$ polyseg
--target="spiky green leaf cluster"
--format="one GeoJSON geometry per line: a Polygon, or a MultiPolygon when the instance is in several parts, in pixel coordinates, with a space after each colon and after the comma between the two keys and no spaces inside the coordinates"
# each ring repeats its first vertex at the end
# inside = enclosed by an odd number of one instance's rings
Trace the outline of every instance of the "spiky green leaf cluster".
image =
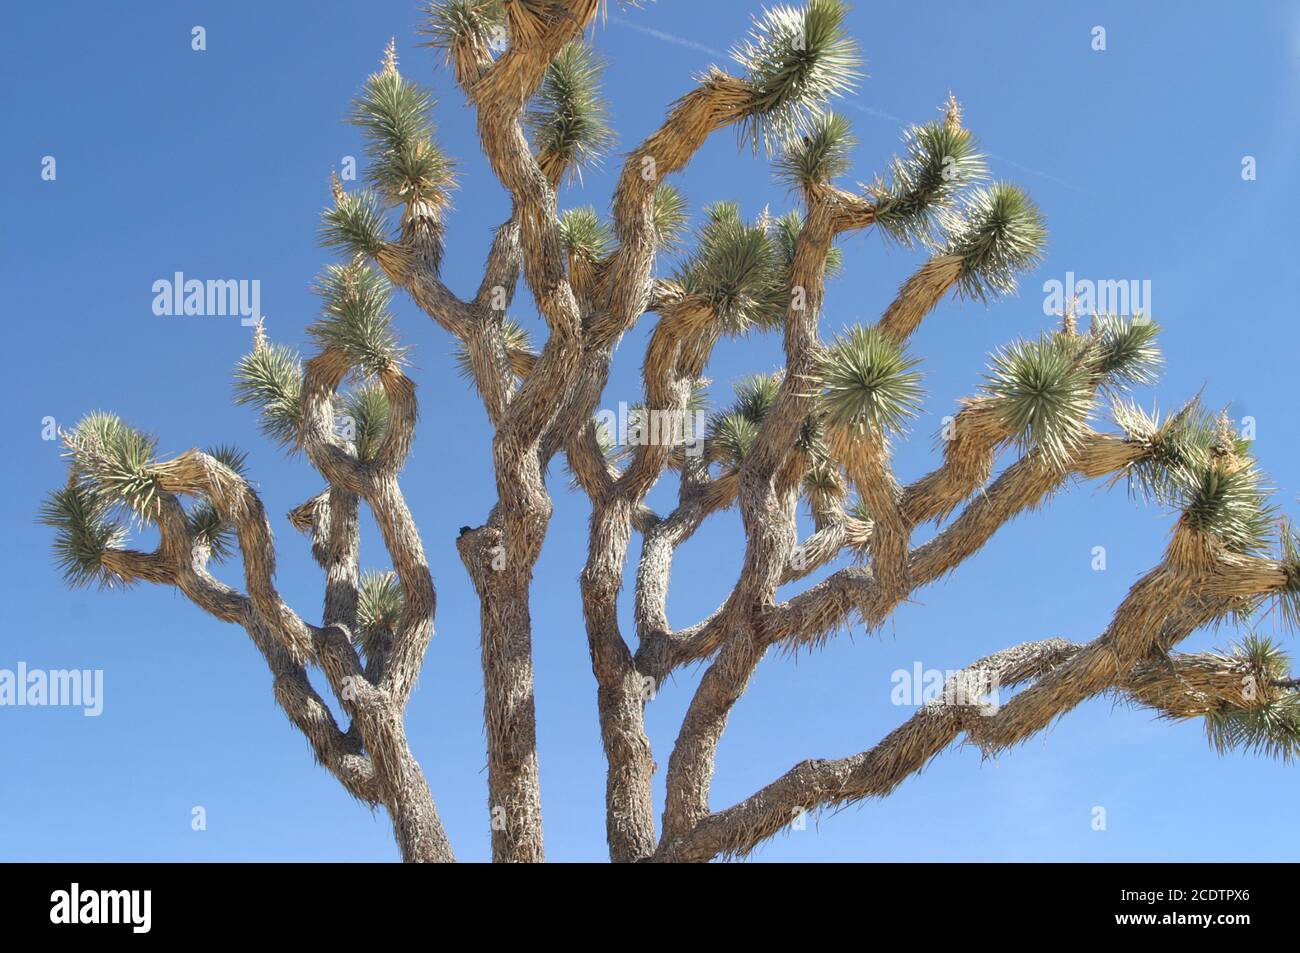
{"type": "Polygon", "coordinates": [[[738,413],[730,412],[711,419],[706,437],[706,448],[710,459],[721,462],[726,469],[733,470],[739,469],[757,439],[759,428],[758,423],[738,413]]]}
{"type": "Polygon", "coordinates": [[[784,313],[787,295],[786,287],[788,270],[782,249],[763,224],[750,225],[743,222],[735,203],[719,203],[705,209],[706,223],[700,231],[695,255],[677,275],[686,292],[705,298],[715,311],[721,328],[728,334],[740,334],[755,326],[769,327],[779,323],[784,313]]]}
{"type": "MultiPolygon", "coordinates": [[[[527,330],[514,319],[505,318],[500,329],[502,343],[506,350],[532,350],[532,342],[527,330]]],[[[473,382],[474,378],[473,364],[468,347],[462,341],[458,341],[454,357],[459,376],[468,381],[473,382]]]]}
{"type": "Polygon", "coordinates": [[[803,483],[804,496],[810,496],[815,493],[832,494],[842,493],[845,487],[838,468],[830,460],[823,458],[814,460],[805,473],[803,483]]]}
{"type": "Polygon", "coordinates": [[[1160,329],[1154,322],[1144,318],[1130,318],[1112,315],[1098,315],[1093,318],[1089,334],[1095,346],[1096,365],[1104,386],[1111,390],[1120,391],[1136,386],[1150,386],[1157,382],[1163,361],[1157,342],[1160,329]]]}
{"type": "Polygon", "coordinates": [[[1214,421],[1197,399],[1190,402],[1178,412],[1162,420],[1157,410],[1149,414],[1132,401],[1116,401],[1110,411],[1128,441],[1141,445],[1144,454],[1126,470],[1130,493],[1164,504],[1173,503],[1182,491],[1195,483],[1198,474],[1210,465],[1216,440],[1214,421]]]}
{"type": "Polygon", "coordinates": [[[579,175],[582,167],[598,163],[613,145],[615,138],[609,123],[608,109],[601,95],[600,82],[603,67],[594,49],[584,42],[574,41],[564,47],[548,66],[542,83],[524,119],[535,148],[547,164],[558,163],[572,176],[579,175]]]}
{"type": "Polygon", "coordinates": [[[1074,349],[1059,337],[1041,337],[1037,340],[1019,340],[995,352],[985,386],[987,393],[994,398],[994,409],[1024,449],[1035,447],[1055,466],[1065,466],[1085,434],[1094,399],[1093,382],[1086,365],[1078,362],[1074,349]]]}
{"type": "Polygon", "coordinates": [[[400,205],[421,200],[437,208],[445,205],[454,182],[453,164],[433,140],[433,129],[429,117],[433,102],[429,92],[395,72],[386,70],[370,75],[353,105],[349,121],[361,128],[366,144],[365,148],[369,161],[368,177],[371,185],[388,205],[400,205]]]}
{"type": "Polygon", "coordinates": [[[372,462],[387,432],[391,406],[387,394],[378,383],[370,382],[349,391],[341,398],[341,412],[351,423],[350,431],[357,458],[363,462],[372,462]]]}
{"type": "Polygon", "coordinates": [[[756,374],[743,379],[734,386],[735,400],[731,410],[756,423],[761,423],[775,402],[779,393],[783,376],[779,374],[756,374]]]}
{"type": "Polygon", "coordinates": [[[822,112],[829,97],[846,94],[855,86],[862,63],[855,43],[843,29],[847,8],[840,0],[810,0],[802,9],[779,5],[766,10],[754,20],[749,39],[733,50],[732,56],[743,69],[752,91],[740,132],[757,150],[761,145],[769,149],[810,129],[812,120],[822,112]]]}
{"type": "Polygon", "coordinates": [[[1246,709],[1230,707],[1213,712],[1204,717],[1208,739],[1218,753],[1225,754],[1230,751],[1239,751],[1271,757],[1288,763],[1300,755],[1300,694],[1293,692],[1266,706],[1246,709]]]}
{"type": "Polygon", "coordinates": [[[189,533],[194,539],[207,547],[213,561],[220,563],[230,558],[234,553],[236,548],[233,528],[228,521],[224,520],[213,505],[205,500],[197,503],[187,514],[187,525],[189,533]]]}
{"type": "Polygon", "coordinates": [[[873,518],[871,511],[864,501],[855,497],[851,504],[845,508],[848,516],[860,522],[871,522],[873,518]]]}
{"type": "Polygon", "coordinates": [[[398,622],[404,606],[404,594],[397,576],[392,572],[365,572],[359,580],[357,613],[358,633],[364,652],[370,657],[392,633],[398,622]]]}
{"type": "MultiPolygon", "coordinates": [[[[1300,754],[1300,693],[1287,689],[1276,699],[1264,706],[1245,708],[1227,705],[1205,716],[1205,725],[1208,739],[1218,753],[1225,754],[1231,750],[1265,755],[1288,763],[1300,754]]],[[[1231,659],[1247,663],[1259,679],[1272,683],[1289,681],[1290,659],[1280,646],[1271,640],[1250,635],[1233,648],[1231,659]]],[[[1269,690],[1270,686],[1260,685],[1258,691],[1269,690]]]]}
{"type": "Polygon", "coordinates": [[[1280,644],[1271,639],[1251,633],[1243,637],[1241,641],[1231,646],[1231,655],[1234,659],[1245,662],[1260,678],[1270,681],[1284,680],[1290,677],[1291,665],[1290,657],[1282,648],[1280,644]]]}
{"type": "Polygon", "coordinates": [[[316,291],[323,298],[322,317],[308,327],[308,333],[324,348],[337,348],[346,354],[353,368],[365,375],[374,375],[392,362],[400,361],[403,353],[392,331],[392,318],[388,309],[392,288],[387,278],[369,264],[355,260],[345,265],[329,265],[318,280],[316,291]]]}
{"type": "Polygon", "coordinates": [[[286,346],[268,343],[244,356],[236,367],[234,378],[235,404],[258,407],[261,432],[280,445],[288,447],[296,445],[300,433],[301,419],[302,367],[300,357],[296,351],[286,346]]]}
{"type": "Polygon", "coordinates": [[[334,204],[323,210],[320,237],[322,245],[342,249],[347,255],[372,258],[379,254],[385,244],[386,226],[384,216],[374,191],[366,190],[345,194],[334,204]]]}
{"type": "MultiPolygon", "coordinates": [[[[1182,510],[1190,527],[1219,538],[1232,553],[1261,553],[1270,546],[1276,535],[1276,512],[1268,503],[1270,492],[1258,467],[1241,441],[1225,437],[1212,414],[1206,411],[1198,397],[1162,421],[1157,411],[1149,414],[1132,402],[1116,402],[1111,413],[1128,441],[1142,447],[1143,455],[1126,469],[1130,490],[1154,501],[1182,510]]],[[[1296,570],[1300,570],[1300,546],[1283,533],[1284,562],[1294,554],[1296,570]]],[[[1284,615],[1291,610],[1283,599],[1284,615]]],[[[1297,588],[1300,598],[1300,573],[1297,588]]]]}
{"type": "Polygon", "coordinates": [[[457,43],[479,40],[485,42],[505,23],[503,0],[436,0],[425,7],[425,18],[421,32],[429,38],[427,45],[450,52],[457,43]]]}
{"type": "Polygon", "coordinates": [[[1217,458],[1196,475],[1195,481],[1183,491],[1182,509],[1186,520],[1195,529],[1218,538],[1230,552],[1256,555],[1268,549],[1275,537],[1277,521],[1275,510],[1268,503],[1270,492],[1263,482],[1262,474],[1252,461],[1232,461],[1227,458],[1217,458]]]}
{"type": "Polygon", "coordinates": [[[711,416],[706,431],[705,442],[708,459],[722,463],[725,469],[738,469],[752,448],[764,419],[775,402],[781,386],[782,374],[757,374],[743,379],[734,386],[735,400],[729,408],[711,416]]]}
{"type": "Polygon", "coordinates": [[[801,426],[799,435],[796,440],[796,449],[805,454],[815,463],[828,460],[829,454],[825,439],[825,424],[822,418],[814,413],[805,418],[801,426]]]}
{"type": "Polygon", "coordinates": [[[692,384],[690,393],[687,400],[686,410],[693,414],[706,412],[711,404],[708,389],[711,381],[706,378],[695,379],[692,384]]]}
{"type": "Polygon", "coordinates": [[[951,209],[960,190],[970,184],[984,178],[987,173],[984,157],[978,152],[975,138],[969,130],[943,122],[937,121],[909,128],[904,135],[905,154],[891,160],[889,182],[876,184],[872,189],[875,199],[875,223],[886,236],[907,245],[930,242],[939,226],[944,212],[951,209]]]}
{"type": "Polygon", "coordinates": [[[961,256],[962,262],[957,288],[963,295],[985,301],[996,295],[1016,292],[1018,274],[1036,265],[1041,259],[1045,249],[1046,231],[1041,214],[1027,194],[1012,184],[996,183],[990,187],[977,189],[966,198],[960,211],[943,214],[949,236],[940,249],[940,254],[961,256]]]}
{"type": "Polygon", "coordinates": [[[657,238],[657,249],[661,252],[674,252],[681,248],[682,240],[688,221],[685,198],[675,186],[666,182],[658,184],[653,198],[652,215],[657,238]]]}
{"type": "Polygon", "coordinates": [[[900,431],[920,409],[922,396],[919,373],[912,369],[920,362],[908,356],[900,346],[874,327],[859,327],[839,337],[821,353],[815,377],[819,406],[828,427],[850,428],[860,433],[882,434],[900,431]]]}
{"type": "Polygon", "coordinates": [[[220,444],[206,449],[205,453],[225,466],[242,478],[247,478],[247,453],[234,444],[220,444]]]}
{"type": "Polygon", "coordinates": [[[1283,624],[1291,633],[1300,632],[1300,538],[1294,525],[1289,520],[1283,520],[1279,527],[1281,561],[1288,583],[1277,593],[1277,603],[1283,624]]]}
{"type": "Polygon", "coordinates": [[[614,240],[611,230],[600,218],[592,205],[566,210],[561,216],[559,222],[559,234],[562,245],[569,254],[594,262],[599,261],[608,255],[613,245],[614,240]]]}
{"type": "Polygon", "coordinates": [[[156,518],[159,501],[159,487],[151,466],[155,461],[156,439],[129,426],[116,415],[104,412],[95,412],[86,416],[65,438],[73,476],[99,501],[119,507],[141,522],[151,522],[156,518]]]}
{"type": "Polygon", "coordinates": [[[851,166],[850,155],[857,143],[848,120],[843,115],[827,112],[812,119],[809,129],[800,138],[789,141],[775,164],[776,178],[793,188],[803,188],[828,183],[846,173],[851,166]]]}
{"type": "Polygon", "coordinates": [[[105,569],[102,560],[105,553],[122,545],[128,535],[125,527],[114,516],[114,507],[109,500],[93,492],[89,486],[73,479],[65,487],[50,493],[40,507],[37,522],[55,529],[53,552],[66,584],[73,588],[81,588],[93,585],[103,588],[115,584],[116,578],[105,569]]]}

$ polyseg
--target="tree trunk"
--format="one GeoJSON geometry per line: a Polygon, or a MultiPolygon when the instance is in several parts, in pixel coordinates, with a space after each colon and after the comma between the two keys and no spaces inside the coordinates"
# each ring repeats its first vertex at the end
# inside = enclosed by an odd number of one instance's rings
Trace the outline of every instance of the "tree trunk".
{"type": "Polygon", "coordinates": [[[408,751],[404,751],[400,757],[402,769],[400,773],[401,782],[390,795],[387,805],[394,831],[404,862],[451,863],[455,859],[423,772],[408,751]]]}
{"type": "Polygon", "coordinates": [[[481,646],[484,681],[484,705],[488,752],[489,807],[492,829],[493,859],[498,862],[544,862],[544,854],[536,734],[531,639],[531,622],[528,593],[532,567],[511,567],[498,530],[490,526],[463,532],[457,544],[481,602],[481,646]]]}

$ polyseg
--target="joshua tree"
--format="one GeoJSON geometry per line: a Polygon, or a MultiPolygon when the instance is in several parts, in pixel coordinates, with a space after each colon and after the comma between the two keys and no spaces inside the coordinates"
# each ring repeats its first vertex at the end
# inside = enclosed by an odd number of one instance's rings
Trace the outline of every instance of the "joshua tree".
{"type": "Polygon", "coordinates": [[[236,400],[256,407],[267,437],[308,457],[325,486],[288,516],[310,538],[326,584],[319,624],[290,609],[275,590],[271,523],[230,447],[159,458],[154,440],[109,414],[93,413],[65,436],[71,473],[43,510],[69,583],[110,586],[147,581],[175,586],[208,613],[243,626],[271,666],[276,698],[323,764],[355,798],[387,807],[405,860],[452,860],[452,849],[404,734],[404,709],[433,629],[434,586],[397,478],[414,435],[417,401],[386,307],[396,286],[451,335],[492,425],[497,501],[481,525],[463,528],[455,545],[479,595],[493,857],[506,862],[544,859],[534,720],[529,585],[553,508],[545,477],[560,456],[591,503],[589,546],[580,589],[607,767],[607,837],[611,860],[699,861],[744,855],[803,812],[887,794],[961,737],[994,754],[1022,741],[1090,697],[1110,692],[1174,718],[1203,717],[1213,744],[1290,757],[1300,752],[1300,698],[1279,648],[1250,634],[1225,654],[1174,652],[1194,630],[1230,617],[1245,624],[1268,605],[1293,622],[1300,607],[1300,542],[1276,517],[1248,444],[1195,398],[1170,416],[1144,412],[1124,392],[1155,381],[1157,327],[1145,316],[1063,314],[1060,326],[996,350],[986,379],[946,427],[936,468],[909,486],[895,479],[890,448],[923,401],[909,337],[946,295],[986,302],[1007,293],[1039,258],[1046,234],[1037,208],[1017,186],[984,180],[986,167],[952,97],[941,118],[913,127],[886,173],[854,191],[841,186],[854,140],[827,100],[853,91],[859,62],[839,0],[764,11],[735,53],[737,76],[712,67],[623,162],[607,224],[592,208],[558,209],[563,183],[612,144],[597,59],[586,38],[601,0],[440,0],[427,9],[426,32],[475,110],[485,157],[512,200],[512,216],[497,229],[477,291],[464,300],[445,285],[439,267],[454,166],[433,140],[430,95],[400,73],[392,46],[350,113],[368,141],[368,187],[347,193],[336,179],[323,219],[323,244],[341,253],[319,281],[324,313],[308,330],[318,349],[307,361],[259,332],[236,372],[236,400]],[[876,629],[901,601],[956,569],[1010,520],[1040,506],[1073,479],[1118,481],[1178,514],[1166,553],[1133,587],[1093,642],[1029,641],[975,662],[876,746],[840,760],[806,760],[738,804],[716,811],[709,801],[716,751],[731,710],[769,650],[814,649],[854,621],[876,629]],[[746,222],[733,204],[710,205],[687,252],[685,202],[669,182],[711,135],[729,130],[773,160],[798,209],[746,222]],[[836,239],[870,229],[928,256],[877,322],[822,339],[824,285],[841,261],[836,239]],[[674,553],[709,516],[736,505],[745,530],[743,570],[712,616],[682,629],[670,625],[665,607],[674,553]],[[785,369],[746,380],[701,433],[692,425],[712,350],[726,339],[768,330],[784,336],[785,369]],[[645,314],[657,315],[643,364],[645,397],[632,414],[635,436],[621,441],[596,419],[616,344],[645,314]],[[666,676],[693,662],[706,666],[667,761],[667,796],[657,825],[645,708],[666,676]],[[393,565],[391,573],[358,572],[358,506],[373,511],[393,565]],[[521,274],[549,334],[539,350],[507,314],[521,274]],[[642,537],[634,592],[635,642],[620,632],[617,603],[633,533],[642,537]],[[308,665],[320,667],[352,724],[344,731],[306,677],[308,665]],[[680,481],[675,510],[653,513],[646,495],[665,473],[680,481]],[[207,563],[238,554],[246,592],[216,582],[207,563]],[[157,526],[161,542],[153,553],[125,548],[131,521],[157,526]],[[782,602],[776,592],[847,555],[857,558],[782,602]],[[993,711],[983,702],[992,688],[1023,688],[993,711]],[[797,539],[799,505],[809,506],[814,532],[797,539]],[[943,524],[927,543],[912,545],[914,529],[943,524]]]}

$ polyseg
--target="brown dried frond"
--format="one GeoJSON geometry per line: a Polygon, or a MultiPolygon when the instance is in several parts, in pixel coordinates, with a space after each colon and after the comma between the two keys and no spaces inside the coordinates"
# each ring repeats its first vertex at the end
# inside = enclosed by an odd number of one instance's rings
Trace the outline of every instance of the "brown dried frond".
{"type": "Polygon", "coordinates": [[[1109,475],[1113,476],[1112,482],[1123,478],[1128,468],[1145,454],[1145,449],[1142,445],[1115,434],[1093,434],[1083,442],[1075,458],[1074,469],[1087,479],[1095,479],[1109,475]]]}
{"type": "Polygon", "coordinates": [[[293,508],[287,515],[290,525],[301,532],[311,532],[317,516],[318,508],[327,504],[329,495],[328,490],[293,508]]]}
{"type": "Polygon", "coordinates": [[[393,284],[404,288],[412,273],[413,267],[413,256],[410,249],[401,244],[391,243],[385,243],[375,255],[375,261],[393,284]]]}

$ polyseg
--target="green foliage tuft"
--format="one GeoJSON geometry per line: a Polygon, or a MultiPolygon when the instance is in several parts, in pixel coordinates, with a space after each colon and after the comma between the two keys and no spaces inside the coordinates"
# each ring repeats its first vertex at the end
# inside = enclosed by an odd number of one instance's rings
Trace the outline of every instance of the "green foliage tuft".
{"type": "Polygon", "coordinates": [[[113,413],[95,412],[88,415],[65,438],[74,477],[98,500],[112,506],[119,506],[140,522],[151,522],[156,518],[159,502],[159,491],[156,478],[151,469],[155,457],[156,439],[127,425],[113,413]]]}
{"type": "Polygon", "coordinates": [[[742,380],[735,385],[736,399],[730,411],[760,425],[776,401],[782,382],[783,374],[756,374],[742,380]]]}
{"type": "Polygon", "coordinates": [[[614,240],[612,233],[608,226],[602,222],[592,205],[567,210],[561,215],[559,223],[559,232],[562,245],[569,254],[593,262],[600,261],[608,255],[613,246],[614,240]]]}
{"type": "Polygon", "coordinates": [[[657,247],[660,252],[676,252],[682,247],[682,236],[686,228],[688,220],[685,197],[674,185],[665,182],[658,185],[654,196],[652,212],[657,238],[657,247]]]}
{"type": "MultiPolygon", "coordinates": [[[[1227,705],[1204,716],[1207,736],[1214,749],[1221,755],[1233,750],[1265,755],[1288,763],[1300,755],[1300,693],[1288,689],[1270,703],[1261,707],[1243,708],[1227,705]]],[[[1238,645],[1233,646],[1232,659],[1247,663],[1258,678],[1273,684],[1289,682],[1290,661],[1286,653],[1273,641],[1249,635],[1238,645]]],[[[1270,686],[1259,686],[1260,691],[1270,686]]]]}
{"type": "Polygon", "coordinates": [[[1300,694],[1293,692],[1266,706],[1246,709],[1226,707],[1204,716],[1207,736],[1212,746],[1221,755],[1233,750],[1270,757],[1288,763],[1300,755],[1300,694]]]}
{"type": "Polygon", "coordinates": [[[1251,669],[1265,679],[1275,681],[1288,679],[1291,668],[1291,661],[1288,655],[1279,644],[1268,638],[1258,636],[1252,633],[1245,636],[1241,642],[1232,646],[1232,656],[1250,665],[1251,669]]]}
{"type": "Polygon", "coordinates": [[[260,413],[260,428],[263,434],[282,446],[289,447],[296,445],[301,427],[302,365],[298,353],[289,347],[276,344],[267,344],[242,357],[235,371],[235,404],[256,406],[260,413]]]}
{"type": "Polygon", "coordinates": [[[502,0],[437,0],[428,4],[425,9],[425,18],[421,32],[429,38],[427,45],[450,52],[457,43],[478,40],[486,43],[497,29],[505,25],[504,6],[502,0]]]}
{"type": "Polygon", "coordinates": [[[1277,595],[1277,602],[1283,624],[1291,633],[1300,632],[1300,538],[1293,524],[1283,519],[1280,526],[1281,562],[1288,581],[1277,595]]]}
{"type": "Polygon", "coordinates": [[[754,22],[749,40],[737,47],[731,55],[743,68],[753,93],[740,129],[742,138],[750,141],[756,151],[761,146],[770,149],[812,128],[812,120],[823,111],[825,102],[832,96],[845,94],[855,87],[861,61],[855,42],[843,31],[847,7],[839,0],[810,0],[801,10],[781,5],[765,10],[754,22]]]}
{"type": "Polygon", "coordinates": [[[755,326],[768,327],[781,323],[787,299],[787,269],[782,250],[764,226],[744,224],[734,203],[719,203],[705,209],[706,222],[699,235],[696,255],[678,272],[678,280],[686,291],[705,298],[714,309],[723,330],[730,334],[741,334],[755,326]]]}
{"type": "Polygon", "coordinates": [[[909,128],[905,134],[906,155],[892,159],[888,184],[878,183],[872,187],[876,203],[875,222],[886,236],[907,245],[930,242],[941,222],[941,215],[951,208],[960,189],[987,176],[984,158],[977,150],[975,138],[969,130],[937,121],[909,128]]]}
{"type": "Polygon", "coordinates": [[[582,167],[598,163],[613,145],[615,138],[608,121],[608,109],[600,94],[600,80],[603,67],[594,49],[582,41],[574,41],[564,47],[549,65],[525,121],[534,145],[545,164],[558,163],[570,176],[579,175],[582,167]]]}
{"type": "Polygon", "coordinates": [[[733,411],[712,417],[709,423],[705,439],[705,448],[710,459],[720,462],[728,470],[738,470],[757,439],[759,426],[755,421],[737,412],[733,411]]]}
{"type": "Polygon", "coordinates": [[[1015,293],[1017,285],[1017,275],[1037,264],[1044,254],[1046,231],[1040,211],[1023,191],[1009,184],[997,183],[989,187],[976,190],[966,201],[960,215],[954,212],[946,215],[948,238],[941,250],[941,254],[961,256],[962,264],[957,287],[964,295],[984,301],[995,295],[1015,293]]]}
{"type": "Polygon", "coordinates": [[[805,188],[815,185],[828,183],[844,174],[850,167],[850,154],[857,143],[848,120],[841,115],[828,112],[813,119],[807,132],[799,139],[790,141],[774,166],[777,179],[793,188],[805,188]]]}
{"type": "Polygon", "coordinates": [[[1119,392],[1134,386],[1150,386],[1157,382],[1163,359],[1157,343],[1160,327],[1150,320],[1109,315],[1098,315],[1093,318],[1090,334],[1097,346],[1097,366],[1105,387],[1119,392]]]}
{"type": "Polygon", "coordinates": [[[351,434],[358,461],[372,462],[387,432],[390,412],[390,402],[386,393],[378,383],[370,382],[351,390],[341,400],[341,410],[352,422],[351,434]]]}
{"type": "Polygon", "coordinates": [[[188,530],[194,538],[207,546],[212,560],[218,563],[224,562],[236,552],[236,535],[232,524],[221,516],[209,500],[199,500],[186,514],[188,530]]]}
{"type": "Polygon", "coordinates": [[[400,205],[419,200],[438,208],[447,204],[448,194],[454,185],[453,162],[435,145],[429,115],[434,103],[429,92],[395,72],[383,71],[369,76],[353,107],[349,121],[361,128],[366,144],[370,184],[388,205],[400,205]]]}
{"type": "Polygon", "coordinates": [[[335,204],[326,208],[322,213],[321,241],[323,245],[341,249],[350,256],[373,258],[383,249],[385,242],[386,226],[383,214],[375,195],[370,189],[357,192],[344,194],[335,204]]]}
{"type": "Polygon", "coordinates": [[[392,635],[404,607],[404,594],[397,576],[392,572],[365,572],[359,580],[357,613],[358,635],[367,658],[372,657],[392,635]]]}
{"type": "Polygon", "coordinates": [[[114,518],[112,502],[94,493],[88,485],[72,480],[63,488],[50,493],[40,507],[37,522],[56,529],[52,547],[56,562],[62,572],[66,584],[74,589],[94,585],[104,588],[112,585],[118,580],[103,567],[102,558],[105,553],[122,545],[127,535],[125,527],[114,518]]]}
{"type": "MultiPolygon", "coordinates": [[[[860,522],[869,523],[873,519],[871,511],[864,501],[855,497],[851,504],[846,507],[846,514],[850,517],[860,522]]],[[[864,544],[862,549],[865,553],[869,544],[864,544]]]]}
{"type": "Polygon", "coordinates": [[[233,444],[221,444],[206,449],[204,453],[223,464],[243,479],[247,479],[247,453],[233,444]]]}
{"type": "Polygon", "coordinates": [[[345,265],[329,265],[317,283],[316,291],[323,299],[322,317],[308,327],[308,333],[324,348],[337,348],[347,355],[353,367],[364,375],[374,375],[390,363],[400,361],[403,353],[392,331],[392,319],[388,309],[392,290],[389,281],[376,269],[358,259],[345,265]]]}
{"type": "Polygon", "coordinates": [[[919,411],[922,397],[920,374],[912,370],[919,363],[876,328],[853,327],[846,335],[840,337],[822,353],[815,379],[821,408],[827,425],[880,434],[901,431],[909,419],[919,411]]]}
{"type": "Polygon", "coordinates": [[[1015,433],[1022,448],[1036,447],[1053,465],[1065,467],[1086,431],[1087,421],[1093,406],[1093,383],[1085,365],[1078,364],[1071,349],[1058,338],[1042,337],[1036,341],[1017,341],[995,353],[984,389],[995,399],[996,411],[1008,429],[1015,433]]]}
{"type": "Polygon", "coordinates": [[[1119,400],[1112,406],[1112,416],[1129,441],[1144,447],[1144,455],[1127,469],[1129,492],[1161,504],[1174,503],[1183,491],[1195,482],[1196,475],[1209,466],[1216,441],[1214,421],[1196,398],[1178,412],[1162,421],[1158,412],[1149,414],[1132,402],[1119,400]]]}
{"type": "Polygon", "coordinates": [[[838,468],[833,462],[824,457],[816,457],[804,475],[803,488],[805,497],[817,493],[839,496],[845,491],[845,485],[838,468]]]}
{"type": "Polygon", "coordinates": [[[1194,481],[1183,493],[1182,506],[1185,518],[1196,530],[1218,537],[1229,551],[1244,554],[1260,554],[1271,546],[1276,530],[1276,512],[1268,505],[1269,491],[1263,484],[1262,475],[1252,462],[1243,463],[1218,458],[1197,474],[1194,481]]]}

